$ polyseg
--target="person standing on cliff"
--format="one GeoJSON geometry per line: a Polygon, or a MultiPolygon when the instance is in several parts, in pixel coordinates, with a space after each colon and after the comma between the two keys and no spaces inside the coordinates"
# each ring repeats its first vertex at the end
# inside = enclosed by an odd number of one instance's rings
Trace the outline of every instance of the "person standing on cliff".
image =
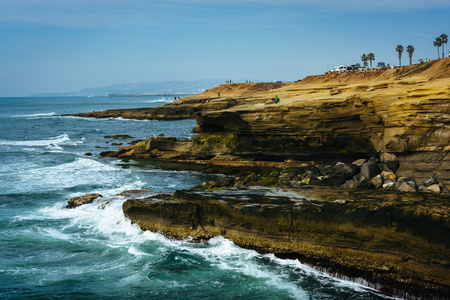
{"type": "Polygon", "coordinates": [[[276,95],[274,100],[274,104],[276,104],[280,102],[280,98],[276,95]]]}

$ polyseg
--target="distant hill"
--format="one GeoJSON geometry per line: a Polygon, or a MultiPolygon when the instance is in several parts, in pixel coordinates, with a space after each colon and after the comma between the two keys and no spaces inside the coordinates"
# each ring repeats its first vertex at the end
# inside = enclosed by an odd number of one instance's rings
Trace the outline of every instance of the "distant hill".
{"type": "Polygon", "coordinates": [[[139,83],[119,84],[101,87],[85,88],[76,92],[56,93],[47,93],[33,94],[33,96],[106,96],[110,93],[119,94],[125,94],[129,93],[140,94],[165,93],[189,93],[196,94],[204,92],[206,90],[225,82],[225,79],[212,79],[208,80],[182,81],[153,82],[147,83],[139,83]]]}

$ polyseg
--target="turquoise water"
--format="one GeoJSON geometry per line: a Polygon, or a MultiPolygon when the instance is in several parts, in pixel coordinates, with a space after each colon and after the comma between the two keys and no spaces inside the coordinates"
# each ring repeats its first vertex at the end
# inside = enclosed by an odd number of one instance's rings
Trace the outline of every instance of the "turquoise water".
{"type": "Polygon", "coordinates": [[[211,179],[207,174],[124,167],[118,159],[99,158],[99,152],[118,149],[110,143],[126,143],[133,140],[161,134],[190,139],[195,120],[173,121],[140,121],[116,119],[93,119],[56,116],[60,114],[119,108],[150,107],[173,100],[155,97],[131,98],[113,98],[57,97],[52,98],[0,98],[0,299],[244,299],[386,299],[387,297],[359,284],[339,279],[314,270],[295,260],[284,260],[237,247],[228,240],[218,237],[205,244],[193,244],[186,241],[171,241],[157,233],[143,232],[124,218],[121,208],[124,198],[114,195],[124,190],[139,189],[168,192],[190,187],[211,179]],[[66,210],[67,199],[87,193],[99,193],[104,195],[92,204],[66,210]],[[126,140],[114,140],[105,136],[124,134],[134,137],[126,140]],[[85,156],[89,151],[93,156],[85,156]]]}

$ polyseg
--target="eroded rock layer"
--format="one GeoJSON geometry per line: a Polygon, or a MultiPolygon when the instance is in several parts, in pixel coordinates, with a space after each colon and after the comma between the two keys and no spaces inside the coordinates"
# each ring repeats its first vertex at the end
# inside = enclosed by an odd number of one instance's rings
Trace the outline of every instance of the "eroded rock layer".
{"type": "Polygon", "coordinates": [[[444,297],[450,293],[450,241],[448,237],[450,233],[450,198],[427,194],[404,194],[331,189],[314,187],[286,188],[241,187],[207,191],[185,190],[170,194],[162,194],[143,199],[128,200],[123,205],[124,214],[144,230],[158,231],[175,238],[192,238],[198,241],[221,235],[243,247],[276,254],[282,257],[298,258],[302,261],[355,278],[362,277],[369,281],[370,285],[389,293],[403,296],[444,297]]]}

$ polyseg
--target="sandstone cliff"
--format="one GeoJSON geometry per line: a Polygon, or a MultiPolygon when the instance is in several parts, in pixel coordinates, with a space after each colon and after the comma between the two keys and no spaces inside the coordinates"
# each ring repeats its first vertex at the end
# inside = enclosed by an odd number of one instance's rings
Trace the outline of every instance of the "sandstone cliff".
{"type": "Polygon", "coordinates": [[[178,100],[162,109],[191,108],[197,119],[196,131],[201,133],[189,141],[166,137],[152,138],[101,155],[116,157],[223,166],[227,168],[299,168],[296,175],[277,174],[265,182],[278,190],[262,188],[246,189],[241,186],[253,182],[261,183],[260,175],[252,172],[243,180],[234,180],[234,189],[211,185],[209,191],[179,191],[172,195],[160,195],[142,200],[131,200],[124,203],[124,213],[143,229],[160,231],[170,236],[202,239],[221,234],[242,246],[293,257],[355,276],[361,276],[395,294],[400,290],[427,297],[447,295],[449,291],[449,212],[448,197],[441,195],[384,193],[353,190],[329,190],[304,187],[316,179],[336,183],[335,179],[358,177],[358,184],[372,178],[371,169],[379,173],[384,167],[388,168],[381,181],[400,184],[407,190],[416,184],[410,176],[425,181],[423,191],[440,193],[450,186],[450,59],[441,59],[425,64],[378,71],[310,76],[301,81],[258,90],[251,84],[221,85],[202,94],[178,100]],[[341,161],[334,166],[319,166],[316,162],[327,163],[341,161]],[[277,95],[282,101],[275,105],[272,100],[277,95]],[[358,163],[355,158],[369,159],[358,163]]]}
{"type": "MultiPolygon", "coordinates": [[[[425,64],[385,70],[310,76],[299,82],[274,85],[268,84],[224,84],[202,94],[182,99],[161,107],[157,115],[163,118],[166,111],[168,120],[174,118],[178,109],[189,110],[188,114],[178,114],[182,117],[196,116],[198,125],[195,130],[203,133],[190,142],[170,142],[162,147],[162,141],[157,142],[161,145],[157,156],[155,146],[146,146],[147,150],[152,150],[151,157],[176,157],[180,160],[225,164],[227,160],[231,163],[253,164],[289,161],[322,160],[329,161],[348,160],[386,152],[393,153],[398,157],[400,164],[397,176],[414,177],[424,181],[434,175],[444,184],[450,187],[450,59],[440,59],[425,64]],[[282,101],[275,105],[271,99],[278,95],[282,101]]],[[[121,112],[122,116],[130,117],[127,112],[121,112]]],[[[147,112],[143,108],[142,115],[147,112]]]]}
{"type": "Polygon", "coordinates": [[[427,177],[434,173],[446,182],[450,181],[450,59],[441,59],[425,64],[395,69],[353,73],[331,74],[307,77],[303,81],[287,85],[276,90],[259,93],[237,99],[238,104],[226,110],[200,112],[197,116],[198,123],[202,132],[218,132],[235,133],[239,140],[245,141],[245,145],[236,151],[284,153],[286,158],[295,158],[299,154],[336,153],[375,153],[388,152],[395,153],[400,161],[399,175],[421,177],[427,177]],[[276,96],[281,98],[280,104],[267,104],[267,100],[276,96]]]}

